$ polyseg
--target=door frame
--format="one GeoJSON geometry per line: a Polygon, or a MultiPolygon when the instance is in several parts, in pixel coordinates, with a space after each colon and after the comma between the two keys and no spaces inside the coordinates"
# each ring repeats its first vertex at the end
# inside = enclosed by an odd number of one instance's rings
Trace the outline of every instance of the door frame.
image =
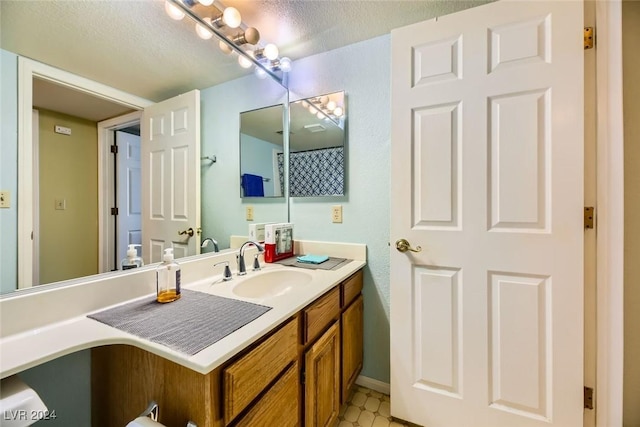
{"type": "Polygon", "coordinates": [[[98,240],[99,244],[98,253],[99,258],[98,263],[100,272],[104,272],[119,268],[117,264],[113,264],[113,254],[117,249],[114,237],[116,226],[115,217],[111,215],[110,208],[115,206],[116,194],[112,185],[115,179],[114,172],[114,158],[109,148],[114,144],[114,138],[115,131],[140,123],[142,118],[142,109],[127,114],[99,122],[97,126],[98,136],[98,173],[99,177],[98,200],[98,221],[99,227],[98,240]]]}
{"type": "Polygon", "coordinates": [[[33,287],[33,250],[31,233],[34,229],[34,218],[33,214],[34,196],[33,162],[34,148],[33,121],[32,117],[33,101],[33,78],[37,78],[89,94],[93,96],[126,106],[136,110],[142,110],[153,102],[88,79],[24,57],[18,56],[18,197],[17,252],[18,256],[17,283],[17,289],[33,287]]]}
{"type": "Polygon", "coordinates": [[[596,55],[597,129],[597,172],[596,176],[597,196],[597,240],[596,245],[597,257],[597,306],[596,405],[596,426],[622,426],[623,414],[623,382],[624,328],[624,226],[624,156],[622,70],[622,0],[596,1],[597,51],[596,55]]]}

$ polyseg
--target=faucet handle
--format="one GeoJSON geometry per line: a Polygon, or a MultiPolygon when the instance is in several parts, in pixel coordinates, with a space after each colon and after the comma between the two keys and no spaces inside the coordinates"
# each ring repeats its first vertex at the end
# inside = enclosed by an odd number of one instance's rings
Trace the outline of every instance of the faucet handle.
{"type": "Polygon", "coordinates": [[[223,281],[228,281],[232,279],[232,274],[229,266],[229,262],[228,261],[224,261],[222,262],[221,262],[214,264],[214,267],[221,264],[225,264],[225,266],[223,276],[223,281]]]}
{"type": "Polygon", "coordinates": [[[255,254],[254,258],[253,267],[253,271],[257,271],[262,269],[261,268],[259,261],[259,254],[255,254]]]}

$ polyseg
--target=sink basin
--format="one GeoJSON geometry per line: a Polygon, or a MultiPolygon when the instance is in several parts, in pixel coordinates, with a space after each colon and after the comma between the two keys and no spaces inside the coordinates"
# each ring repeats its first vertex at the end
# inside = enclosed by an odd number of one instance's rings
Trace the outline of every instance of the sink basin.
{"type": "Polygon", "coordinates": [[[311,281],[312,277],[310,273],[304,271],[292,270],[277,270],[255,273],[255,275],[248,277],[233,287],[232,292],[237,296],[249,298],[265,298],[283,295],[297,288],[308,285],[311,281]]]}

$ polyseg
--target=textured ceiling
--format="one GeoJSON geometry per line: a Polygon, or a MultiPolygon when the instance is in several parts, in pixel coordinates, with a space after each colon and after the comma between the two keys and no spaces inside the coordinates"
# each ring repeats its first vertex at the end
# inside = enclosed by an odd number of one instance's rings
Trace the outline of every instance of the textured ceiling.
{"type": "MultiPolygon", "coordinates": [[[[52,1],[0,0],[0,46],[4,49],[97,81],[148,99],[158,101],[196,88],[201,89],[240,77],[248,72],[239,67],[235,59],[221,53],[214,40],[204,41],[196,36],[193,22],[187,18],[179,22],[169,19],[164,10],[164,2],[155,0],[117,1],[76,0],[68,1],[52,1]]],[[[296,59],[330,50],[390,32],[391,29],[482,4],[485,0],[412,1],[300,0],[225,0],[224,5],[236,7],[242,14],[244,23],[259,28],[263,43],[274,42],[281,48],[281,55],[296,59]]]]}

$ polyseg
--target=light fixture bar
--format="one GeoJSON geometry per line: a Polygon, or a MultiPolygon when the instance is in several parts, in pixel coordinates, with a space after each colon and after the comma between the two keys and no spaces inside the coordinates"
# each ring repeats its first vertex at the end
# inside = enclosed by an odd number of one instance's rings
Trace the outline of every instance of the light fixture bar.
{"type": "Polygon", "coordinates": [[[287,88],[281,77],[258,61],[258,59],[254,58],[249,55],[242,49],[230,40],[217,28],[213,25],[205,21],[196,14],[180,0],[167,0],[182,10],[185,14],[198,23],[207,28],[229,47],[234,51],[255,65],[263,70],[275,80],[275,81],[286,89],[287,88]]]}

